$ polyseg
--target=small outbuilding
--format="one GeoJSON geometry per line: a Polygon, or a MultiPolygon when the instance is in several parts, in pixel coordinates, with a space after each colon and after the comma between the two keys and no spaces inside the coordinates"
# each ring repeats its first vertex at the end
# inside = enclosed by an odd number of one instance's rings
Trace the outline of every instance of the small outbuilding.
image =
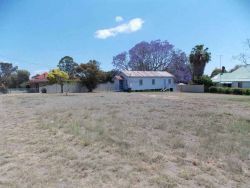
{"type": "Polygon", "coordinates": [[[168,90],[172,91],[175,89],[174,76],[168,72],[166,71],[121,71],[119,74],[114,77],[115,89],[117,91],[125,91],[129,90],[133,91],[152,90],[159,90],[164,89],[164,90],[168,89],[168,90]]]}

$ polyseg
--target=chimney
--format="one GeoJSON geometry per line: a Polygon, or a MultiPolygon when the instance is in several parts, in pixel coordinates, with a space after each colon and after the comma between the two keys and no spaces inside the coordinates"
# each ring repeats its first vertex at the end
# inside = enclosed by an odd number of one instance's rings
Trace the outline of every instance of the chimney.
{"type": "Polygon", "coordinates": [[[222,66],[222,68],[221,72],[224,73],[225,73],[225,66],[222,66]]]}

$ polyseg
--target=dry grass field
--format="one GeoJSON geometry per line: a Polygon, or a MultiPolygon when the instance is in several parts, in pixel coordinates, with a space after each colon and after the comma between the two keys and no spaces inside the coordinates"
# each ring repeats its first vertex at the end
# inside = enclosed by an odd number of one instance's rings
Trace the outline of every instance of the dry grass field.
{"type": "Polygon", "coordinates": [[[57,94],[36,94],[0,95],[0,187],[111,187],[222,187],[250,187],[250,98],[242,96],[202,94],[166,93],[87,93],[83,94],[72,94],[68,97],[57,94]]]}

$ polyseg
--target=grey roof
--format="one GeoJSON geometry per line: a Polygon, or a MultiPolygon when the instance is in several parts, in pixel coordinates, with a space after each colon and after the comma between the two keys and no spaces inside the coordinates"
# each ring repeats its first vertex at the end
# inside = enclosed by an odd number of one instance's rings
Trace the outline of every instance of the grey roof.
{"type": "Polygon", "coordinates": [[[123,74],[128,77],[174,77],[173,75],[166,71],[122,71],[123,74]]]}
{"type": "Polygon", "coordinates": [[[227,83],[225,82],[244,81],[250,81],[250,65],[247,65],[243,66],[239,68],[233,72],[231,73],[227,73],[219,74],[213,77],[212,80],[214,82],[223,82],[227,83]]]}

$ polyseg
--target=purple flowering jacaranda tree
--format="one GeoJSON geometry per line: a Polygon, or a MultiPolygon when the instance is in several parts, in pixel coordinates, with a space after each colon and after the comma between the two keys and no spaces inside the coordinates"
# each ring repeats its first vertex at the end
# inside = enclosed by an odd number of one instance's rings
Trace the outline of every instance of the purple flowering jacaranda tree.
{"type": "Polygon", "coordinates": [[[175,79],[177,83],[187,83],[191,81],[192,79],[191,67],[190,66],[188,63],[188,59],[185,53],[178,50],[176,51],[174,51],[172,55],[171,62],[168,66],[166,70],[175,76],[175,79]]]}
{"type": "Polygon", "coordinates": [[[176,82],[182,82],[186,83],[190,81],[191,77],[190,69],[187,63],[187,58],[184,52],[182,52],[179,50],[175,50],[173,45],[167,41],[155,40],[156,41],[147,42],[143,41],[137,44],[128,51],[130,52],[123,52],[113,57],[113,61],[112,63],[116,69],[121,70],[147,71],[162,71],[167,70],[173,74],[176,78],[176,82]]]}

